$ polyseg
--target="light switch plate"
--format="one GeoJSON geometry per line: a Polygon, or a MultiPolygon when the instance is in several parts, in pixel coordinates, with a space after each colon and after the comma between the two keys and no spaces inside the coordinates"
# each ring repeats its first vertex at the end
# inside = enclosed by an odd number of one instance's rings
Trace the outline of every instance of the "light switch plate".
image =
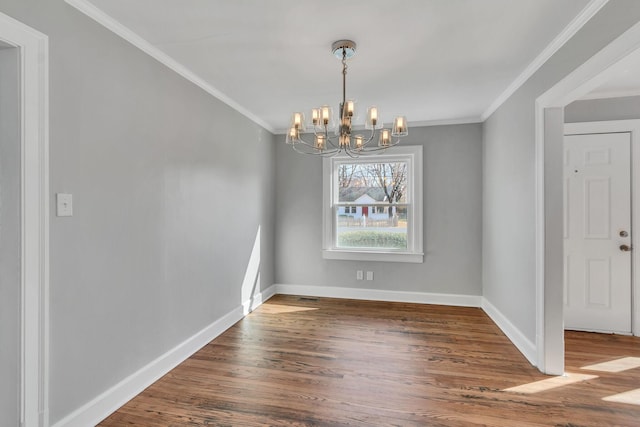
{"type": "Polygon", "coordinates": [[[374,280],[374,275],[373,271],[367,271],[366,274],[366,280],[370,281],[374,280]]]}
{"type": "Polygon", "coordinates": [[[56,198],[57,203],[57,207],[56,212],[57,212],[57,216],[61,217],[66,216],[73,216],[72,194],[61,193],[57,193],[56,198]]]}

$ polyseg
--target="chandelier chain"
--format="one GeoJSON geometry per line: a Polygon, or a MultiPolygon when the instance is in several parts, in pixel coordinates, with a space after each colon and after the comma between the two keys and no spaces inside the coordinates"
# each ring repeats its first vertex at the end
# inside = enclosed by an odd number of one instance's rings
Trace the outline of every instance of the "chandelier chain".
{"type": "MultiPolygon", "coordinates": [[[[346,79],[347,71],[348,65],[347,67],[346,49],[343,48],[343,57],[342,61],[343,69],[342,73],[343,75],[343,94],[342,105],[344,108],[344,105],[346,101],[346,79]]],[[[341,111],[341,115],[342,117],[342,113],[341,111]]]]}

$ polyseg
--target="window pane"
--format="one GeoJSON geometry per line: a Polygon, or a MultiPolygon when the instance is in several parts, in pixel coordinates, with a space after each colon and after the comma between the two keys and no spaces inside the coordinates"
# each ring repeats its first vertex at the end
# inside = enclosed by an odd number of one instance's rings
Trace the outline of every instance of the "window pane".
{"type": "Polygon", "coordinates": [[[340,208],[336,209],[337,216],[336,221],[336,229],[337,247],[346,248],[401,250],[406,250],[408,237],[407,228],[407,205],[395,206],[379,207],[383,209],[382,213],[374,213],[370,211],[368,215],[361,212],[370,208],[366,206],[357,208],[358,210],[355,215],[345,215],[340,208]]]}
{"type": "MultiPolygon", "coordinates": [[[[379,203],[407,203],[407,174],[408,166],[406,161],[399,162],[379,163],[370,162],[338,163],[337,184],[338,193],[337,198],[338,203],[370,204],[379,203]]],[[[369,213],[373,210],[380,213],[378,208],[369,208],[369,213]]]]}

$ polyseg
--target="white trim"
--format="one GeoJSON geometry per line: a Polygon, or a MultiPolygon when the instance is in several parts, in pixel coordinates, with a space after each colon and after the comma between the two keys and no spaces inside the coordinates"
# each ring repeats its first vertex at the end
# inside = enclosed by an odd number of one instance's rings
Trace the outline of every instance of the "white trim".
{"type": "Polygon", "coordinates": [[[377,301],[398,302],[473,307],[480,307],[482,297],[474,295],[444,294],[435,293],[396,291],[372,289],[337,287],[301,285],[291,284],[275,284],[277,294],[336,298],[377,301]]]}
{"type": "Polygon", "coordinates": [[[541,107],[541,103],[537,100],[535,106],[535,135],[534,158],[534,186],[535,206],[534,211],[535,229],[536,231],[534,236],[535,244],[535,276],[534,281],[536,289],[535,295],[536,313],[536,365],[541,372],[546,372],[545,353],[545,347],[544,343],[545,337],[544,294],[545,280],[544,276],[545,268],[545,213],[544,166],[544,108],[541,107]]]}
{"type": "MultiPolygon", "coordinates": [[[[631,169],[632,183],[631,188],[632,196],[632,202],[631,235],[633,248],[640,248],[640,131],[640,119],[632,119],[630,120],[618,120],[591,122],[569,123],[565,124],[565,135],[573,134],[629,132],[631,135],[631,169]]],[[[632,258],[632,320],[631,331],[633,335],[640,336],[640,280],[637,279],[640,272],[640,251],[635,250],[631,252],[632,258]]]]}
{"type": "Polygon", "coordinates": [[[276,294],[276,288],[273,284],[271,286],[259,293],[254,295],[250,300],[244,301],[242,305],[243,313],[245,316],[253,311],[276,294]]]}
{"type": "Polygon", "coordinates": [[[257,124],[272,133],[276,133],[273,127],[215,87],[197,75],[174,59],[127,27],[117,21],[87,0],[64,0],[70,5],[133,45],[197,86],[257,124]]]}
{"type": "Polygon", "coordinates": [[[48,158],[48,40],[47,36],[0,12],[0,40],[20,49],[21,85],[21,211],[21,309],[20,386],[20,422],[23,427],[48,426],[48,307],[49,265],[48,240],[49,235],[48,208],[49,199],[48,158]]]}
{"type": "Polygon", "coordinates": [[[218,319],[194,335],[159,357],[87,403],[56,423],[53,427],[83,427],[96,424],[103,420],[141,392],[224,332],[276,293],[276,286],[272,286],[257,294],[250,300],[218,319]]]}
{"type": "Polygon", "coordinates": [[[603,7],[608,3],[608,0],[591,0],[583,9],[563,30],[525,69],[506,89],[503,93],[498,96],[488,108],[482,113],[481,118],[483,122],[492,114],[508,99],[550,58],[570,39],[603,7]]]}
{"type": "Polygon", "coordinates": [[[449,125],[468,124],[481,123],[485,120],[480,116],[473,117],[454,118],[448,119],[429,120],[415,121],[409,121],[408,124],[409,128],[414,127],[425,127],[438,126],[449,125]]]}
{"type": "Polygon", "coordinates": [[[249,307],[256,308],[273,296],[277,294],[365,300],[471,307],[481,308],[512,342],[521,353],[533,364],[531,355],[535,353],[535,346],[501,313],[483,297],[478,295],[467,295],[383,290],[286,284],[275,284],[255,295],[251,301],[247,301],[169,351],[159,357],[56,423],[53,427],[82,427],[99,423],[160,378],[224,332],[245,316],[244,311],[249,307]]]}
{"type": "Polygon", "coordinates": [[[56,423],[53,427],[84,427],[97,424],[163,376],[210,342],[244,317],[242,306],[240,306],[220,318],[211,324],[129,376],[56,423]]]}
{"type": "Polygon", "coordinates": [[[323,197],[322,201],[323,225],[323,242],[322,255],[324,259],[351,260],[366,261],[422,263],[424,258],[423,249],[423,150],[421,145],[405,145],[398,147],[394,147],[378,155],[368,157],[354,158],[344,155],[340,155],[323,159],[323,197]],[[346,161],[356,163],[378,161],[408,161],[408,172],[407,183],[409,194],[408,215],[412,220],[408,223],[407,240],[407,250],[400,252],[389,251],[385,252],[371,250],[345,249],[335,247],[333,192],[335,183],[334,178],[337,163],[346,161]]]}
{"type": "Polygon", "coordinates": [[[640,96],[640,89],[636,89],[630,90],[623,90],[596,92],[592,92],[582,96],[576,101],[591,100],[605,99],[616,98],[620,98],[633,97],[640,96]]]}
{"type": "Polygon", "coordinates": [[[526,337],[518,328],[511,323],[505,315],[501,312],[485,298],[483,296],[481,304],[481,307],[484,311],[509,339],[531,364],[535,366],[537,358],[536,351],[536,345],[528,339],[526,337]]]}
{"type": "Polygon", "coordinates": [[[563,364],[564,358],[564,349],[548,349],[546,345],[547,336],[550,332],[546,330],[545,324],[552,329],[551,333],[561,333],[563,329],[561,313],[553,313],[545,307],[544,301],[545,287],[554,285],[545,281],[545,219],[544,164],[545,136],[544,113],[546,108],[563,107],[591,91],[607,78],[607,72],[615,64],[640,48],[640,23],[637,23],[616,39],[536,99],[535,108],[535,170],[536,198],[535,202],[536,222],[535,238],[536,242],[536,279],[536,343],[538,358],[538,367],[543,372],[547,371],[546,364],[559,366],[563,364]]]}
{"type": "Polygon", "coordinates": [[[417,253],[397,252],[376,252],[341,250],[324,249],[323,252],[323,259],[342,260],[354,260],[361,261],[386,262],[424,263],[424,254],[421,252],[417,253]]]}

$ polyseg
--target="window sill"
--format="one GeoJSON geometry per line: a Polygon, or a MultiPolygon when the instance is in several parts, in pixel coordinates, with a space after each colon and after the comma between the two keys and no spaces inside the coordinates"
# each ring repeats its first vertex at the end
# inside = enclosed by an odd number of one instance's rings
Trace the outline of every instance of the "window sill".
{"type": "Polygon", "coordinates": [[[325,249],[323,252],[323,259],[343,260],[366,261],[391,262],[423,263],[424,253],[392,252],[374,252],[364,251],[335,249],[329,250],[325,249]]]}

